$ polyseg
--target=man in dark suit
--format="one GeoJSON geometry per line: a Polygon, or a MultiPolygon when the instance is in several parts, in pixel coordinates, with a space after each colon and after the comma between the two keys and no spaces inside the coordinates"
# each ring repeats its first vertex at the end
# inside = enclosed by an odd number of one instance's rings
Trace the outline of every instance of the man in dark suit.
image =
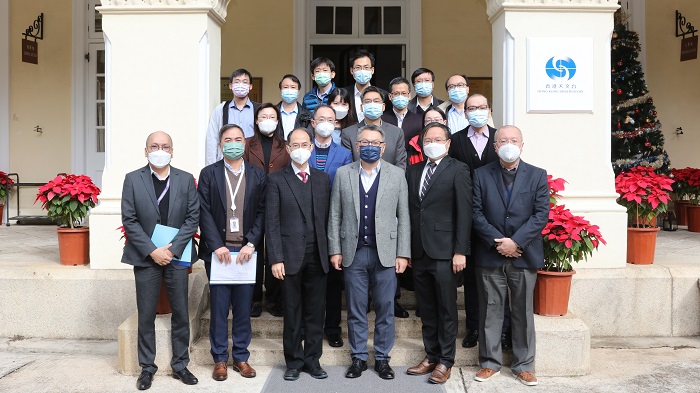
{"type": "MultiPolygon", "coordinates": [[[[170,262],[183,259],[183,252],[197,230],[199,219],[199,201],[193,175],[170,166],[173,150],[172,138],[161,130],[148,135],[145,151],[149,164],[126,175],[124,182],[121,202],[122,222],[127,240],[121,261],[134,266],[138,320],[138,358],[142,371],[137,381],[137,389],[144,390],[150,388],[154,374],[158,368],[155,364],[156,348],[155,327],[156,309],[162,280],[166,282],[172,313],[171,320],[172,328],[171,332],[173,377],[191,385],[198,383],[197,378],[188,370],[190,333],[188,307],[188,270],[186,266],[176,265],[170,262]],[[160,224],[179,229],[177,234],[169,244],[157,248],[151,240],[156,224],[160,224]]],[[[194,246],[190,261],[196,261],[194,246]]]]}
{"type": "Polygon", "coordinates": [[[417,163],[418,160],[411,161],[412,158],[420,154],[420,152],[416,151],[410,144],[411,139],[418,135],[423,128],[422,119],[422,111],[420,116],[407,108],[409,104],[410,90],[408,80],[402,77],[396,77],[390,83],[390,90],[389,97],[392,104],[390,110],[388,107],[382,116],[382,120],[397,127],[401,128],[404,134],[405,148],[410,163],[417,163]]]}
{"type": "Polygon", "coordinates": [[[467,166],[447,155],[450,142],[450,129],[441,123],[429,123],[423,131],[423,150],[430,161],[409,166],[407,173],[412,230],[412,263],[416,296],[421,315],[423,340],[426,356],[422,362],[406,371],[410,375],[423,375],[431,372],[429,382],[441,384],[449,379],[456,352],[455,342],[458,328],[456,277],[466,266],[466,255],[470,255],[470,239],[472,208],[472,197],[471,181],[467,166]]]}
{"type": "Polygon", "coordinates": [[[298,103],[298,97],[301,86],[301,82],[295,75],[286,74],[279,83],[280,92],[282,100],[276,105],[279,109],[281,118],[279,119],[284,137],[285,141],[289,133],[294,129],[300,127],[304,128],[308,127],[312,118],[311,112],[298,103]]]}
{"type": "Polygon", "coordinates": [[[541,232],[547,223],[549,212],[549,192],[546,171],[519,160],[523,144],[522,132],[516,126],[504,126],[495,133],[495,147],[500,160],[477,169],[474,174],[473,185],[473,228],[478,238],[474,244],[479,301],[480,320],[479,333],[479,361],[481,368],[475,375],[475,381],[485,381],[500,373],[502,358],[500,339],[506,293],[510,291],[512,323],[513,358],[511,368],[514,376],[525,385],[532,386],[538,383],[533,373],[535,356],[535,332],[533,308],[533,294],[538,269],[544,266],[543,242],[541,232]]]}
{"type": "MultiPolygon", "coordinates": [[[[265,172],[242,159],[245,147],[245,138],[242,129],[236,125],[225,125],[220,132],[220,147],[224,158],[202,169],[199,178],[201,245],[198,256],[205,261],[205,268],[210,278],[212,263],[257,263],[251,258],[256,249],[261,248],[264,230],[264,200],[266,184],[265,172]],[[232,261],[231,252],[238,252],[237,258],[232,261]],[[212,253],[216,254],[218,261],[212,261],[212,253]]],[[[228,311],[232,308],[232,346],[233,368],[246,378],[254,378],[257,372],[247,363],[250,353],[247,349],[252,337],[249,306],[253,296],[254,284],[210,285],[210,299],[211,321],[209,334],[212,354],[215,364],[212,378],[218,381],[227,380],[228,344],[228,311]]]]}
{"type": "Polygon", "coordinates": [[[327,174],[309,166],[308,162],[313,146],[311,134],[305,129],[299,128],[291,132],[286,143],[293,162],[289,167],[269,175],[266,204],[266,223],[269,259],[273,276],[282,281],[284,311],[283,346],[287,369],[284,375],[284,380],[297,380],[301,371],[308,372],[313,378],[322,379],[328,377],[319,362],[322,353],[326,282],[329,265],[326,226],[327,227],[330,192],[330,180],[327,174]],[[304,344],[302,347],[302,326],[304,344]]]}
{"type": "Polygon", "coordinates": [[[422,67],[415,70],[412,75],[411,79],[416,95],[408,104],[408,110],[422,117],[423,113],[431,106],[438,106],[444,102],[433,95],[434,87],[435,75],[433,71],[422,67]]]}

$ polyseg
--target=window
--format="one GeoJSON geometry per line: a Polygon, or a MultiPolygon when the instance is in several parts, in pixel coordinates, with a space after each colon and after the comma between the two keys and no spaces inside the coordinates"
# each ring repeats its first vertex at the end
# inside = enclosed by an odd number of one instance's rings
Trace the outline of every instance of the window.
{"type": "Polygon", "coordinates": [[[404,30],[405,22],[405,17],[406,0],[380,0],[376,1],[360,0],[342,0],[334,2],[309,0],[309,12],[312,22],[310,36],[319,38],[344,37],[350,37],[357,38],[361,37],[394,36],[402,37],[406,35],[404,30]]]}

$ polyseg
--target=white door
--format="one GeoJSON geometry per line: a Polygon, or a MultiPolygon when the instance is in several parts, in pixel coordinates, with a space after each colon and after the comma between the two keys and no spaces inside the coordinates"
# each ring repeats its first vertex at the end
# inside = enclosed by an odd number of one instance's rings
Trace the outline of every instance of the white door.
{"type": "Polygon", "coordinates": [[[95,184],[100,188],[105,162],[105,47],[104,43],[90,43],[88,46],[89,60],[88,64],[86,106],[86,175],[90,176],[95,184]]]}

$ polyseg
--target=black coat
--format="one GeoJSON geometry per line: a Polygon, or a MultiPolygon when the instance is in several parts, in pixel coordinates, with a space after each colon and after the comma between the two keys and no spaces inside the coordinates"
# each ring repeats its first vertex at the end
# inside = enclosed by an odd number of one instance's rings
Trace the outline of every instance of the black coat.
{"type": "Polygon", "coordinates": [[[471,141],[468,135],[469,126],[451,135],[451,145],[449,151],[449,156],[458,160],[468,165],[470,173],[473,177],[474,170],[485,165],[498,160],[498,156],[495,150],[494,143],[495,134],[497,130],[489,126],[489,136],[488,141],[481,158],[479,158],[478,154],[471,141]]]}

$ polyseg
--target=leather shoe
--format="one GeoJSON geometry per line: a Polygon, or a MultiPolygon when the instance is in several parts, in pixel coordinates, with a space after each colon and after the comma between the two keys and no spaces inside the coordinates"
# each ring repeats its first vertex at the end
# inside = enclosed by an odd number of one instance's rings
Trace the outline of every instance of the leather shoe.
{"type": "Polygon", "coordinates": [[[421,315],[420,314],[420,310],[417,308],[416,307],[415,313],[416,317],[419,317],[419,319],[421,315]]]}
{"type": "Polygon", "coordinates": [[[286,370],[284,374],[283,379],[289,381],[294,381],[299,379],[300,371],[299,369],[290,368],[286,370]]]}
{"type": "Polygon", "coordinates": [[[324,379],[328,377],[328,375],[324,369],[320,366],[317,366],[312,368],[308,367],[304,367],[303,371],[308,373],[312,377],[316,379],[324,379]]]}
{"type": "Polygon", "coordinates": [[[242,377],[247,378],[254,378],[256,375],[256,371],[246,362],[234,362],[233,367],[232,365],[233,370],[239,372],[242,377]]]}
{"type": "Polygon", "coordinates": [[[429,378],[429,382],[436,384],[443,384],[449,379],[451,372],[451,368],[446,367],[444,364],[438,364],[433,371],[429,378]]]}
{"type": "Polygon", "coordinates": [[[194,385],[198,383],[198,379],[186,368],[181,369],[183,370],[177,371],[173,370],[173,378],[181,380],[184,384],[189,385],[194,385]]]}
{"type": "Polygon", "coordinates": [[[511,335],[507,333],[503,333],[501,336],[501,345],[502,349],[506,350],[507,349],[512,349],[512,339],[511,335]]]}
{"type": "Polygon", "coordinates": [[[327,338],[328,342],[331,347],[342,347],[344,343],[340,335],[338,334],[334,334],[332,335],[328,335],[327,338]]]}
{"type": "Polygon", "coordinates": [[[479,334],[477,330],[471,330],[469,331],[468,331],[465,337],[462,342],[462,347],[469,348],[474,347],[476,346],[478,342],[479,334]]]}
{"type": "Polygon", "coordinates": [[[262,313],[262,306],[260,302],[254,302],[251,307],[250,317],[259,317],[262,313]]]}
{"type": "Polygon", "coordinates": [[[409,375],[423,375],[432,372],[436,367],[438,363],[430,363],[426,356],[419,364],[413,367],[408,368],[406,372],[409,375]]]}
{"type": "Polygon", "coordinates": [[[352,364],[346,372],[345,377],[348,378],[357,378],[361,376],[363,371],[367,370],[367,362],[357,358],[353,358],[352,364]]]}
{"type": "Polygon", "coordinates": [[[282,317],[284,316],[284,312],[282,306],[277,304],[275,304],[270,307],[267,308],[267,311],[272,315],[276,317],[282,317]]]}
{"type": "Polygon", "coordinates": [[[212,378],[217,381],[223,381],[227,379],[227,362],[225,361],[220,361],[215,363],[214,369],[212,374],[212,378]]]}
{"type": "Polygon", "coordinates": [[[397,318],[407,318],[409,317],[409,313],[397,302],[395,302],[394,305],[394,316],[397,318]]]}
{"type": "Polygon", "coordinates": [[[150,388],[152,384],[153,377],[154,373],[144,370],[143,369],[137,381],[137,389],[140,390],[146,390],[150,388]]]}
{"type": "Polygon", "coordinates": [[[374,367],[375,370],[378,374],[380,378],[387,380],[394,379],[395,375],[393,370],[390,366],[388,360],[376,360],[374,367]]]}

